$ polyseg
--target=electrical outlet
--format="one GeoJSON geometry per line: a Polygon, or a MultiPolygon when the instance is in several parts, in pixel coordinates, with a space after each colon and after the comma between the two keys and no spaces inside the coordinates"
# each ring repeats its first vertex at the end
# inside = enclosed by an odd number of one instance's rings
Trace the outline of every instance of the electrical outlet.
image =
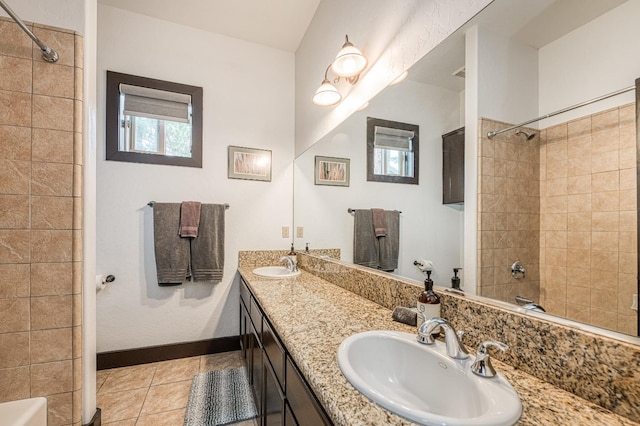
{"type": "Polygon", "coordinates": [[[304,228],[302,227],[297,227],[296,230],[296,237],[299,238],[303,238],[304,236],[304,228]]]}
{"type": "Polygon", "coordinates": [[[638,294],[633,294],[632,304],[631,309],[634,310],[638,311],[638,294]]]}
{"type": "Polygon", "coordinates": [[[289,227],[285,226],[283,226],[282,229],[282,238],[289,238],[289,227]]]}

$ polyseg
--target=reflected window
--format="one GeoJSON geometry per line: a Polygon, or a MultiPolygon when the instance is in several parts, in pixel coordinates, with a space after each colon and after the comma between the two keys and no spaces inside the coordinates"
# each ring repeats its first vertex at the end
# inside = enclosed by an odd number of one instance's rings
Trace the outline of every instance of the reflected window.
{"type": "Polygon", "coordinates": [[[375,181],[401,183],[418,184],[418,126],[410,124],[378,119],[369,117],[367,121],[368,181],[375,181]]]}

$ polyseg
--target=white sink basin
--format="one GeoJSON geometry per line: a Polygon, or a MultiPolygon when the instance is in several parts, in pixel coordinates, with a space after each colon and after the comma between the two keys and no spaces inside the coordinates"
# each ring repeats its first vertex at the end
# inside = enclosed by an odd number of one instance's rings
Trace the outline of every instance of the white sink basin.
{"type": "Polygon", "coordinates": [[[257,268],[252,271],[255,275],[268,278],[283,278],[294,277],[300,275],[300,271],[292,272],[283,266],[269,266],[265,267],[261,267],[257,268]]]}
{"type": "Polygon", "coordinates": [[[354,387],[370,399],[388,410],[412,421],[426,425],[454,426],[458,425],[491,426],[514,425],[521,416],[522,408],[519,397],[511,385],[499,374],[492,378],[479,377],[470,371],[473,357],[463,360],[455,360],[447,356],[444,342],[437,341],[434,346],[417,343],[415,334],[389,331],[371,331],[352,335],[344,340],[338,350],[338,361],[343,374],[354,387]]]}

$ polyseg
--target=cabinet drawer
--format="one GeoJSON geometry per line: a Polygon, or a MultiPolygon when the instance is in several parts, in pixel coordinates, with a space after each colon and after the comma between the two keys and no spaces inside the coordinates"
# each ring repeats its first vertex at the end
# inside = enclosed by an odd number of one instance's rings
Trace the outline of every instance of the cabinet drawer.
{"type": "Polygon", "coordinates": [[[286,364],[286,398],[296,419],[306,426],[323,426],[332,424],[323,411],[323,410],[296,367],[292,364],[291,360],[287,357],[286,364]]]}
{"type": "Polygon", "coordinates": [[[262,330],[262,313],[256,300],[251,296],[250,316],[256,332],[257,332],[257,337],[261,340],[262,330]]]}
{"type": "Polygon", "coordinates": [[[278,339],[266,319],[263,322],[263,328],[262,341],[264,349],[277,379],[281,389],[284,389],[285,352],[278,339]]]}
{"type": "Polygon", "coordinates": [[[241,279],[240,282],[240,299],[247,309],[249,309],[250,303],[250,292],[245,281],[241,279]]]}

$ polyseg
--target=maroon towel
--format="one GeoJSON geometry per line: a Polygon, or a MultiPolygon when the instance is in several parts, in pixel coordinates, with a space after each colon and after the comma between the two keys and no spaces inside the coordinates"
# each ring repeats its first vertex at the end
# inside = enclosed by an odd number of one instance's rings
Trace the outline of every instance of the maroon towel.
{"type": "Polygon", "coordinates": [[[372,208],[373,221],[374,231],[376,237],[382,237],[386,236],[387,232],[386,227],[386,217],[384,209],[372,208]]]}
{"type": "Polygon", "coordinates": [[[179,233],[180,237],[187,238],[187,237],[196,238],[198,235],[198,230],[200,219],[201,203],[193,201],[186,201],[181,204],[179,233]]]}

